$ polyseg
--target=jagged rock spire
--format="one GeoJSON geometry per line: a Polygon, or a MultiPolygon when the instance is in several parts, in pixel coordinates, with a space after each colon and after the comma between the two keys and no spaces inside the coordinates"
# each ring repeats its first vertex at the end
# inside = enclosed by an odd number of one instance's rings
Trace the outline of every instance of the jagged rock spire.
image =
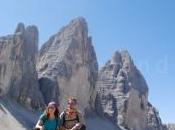
{"type": "Polygon", "coordinates": [[[87,24],[84,18],[79,17],[72,20],[69,24],[64,27],[60,29],[60,31],[51,37],[42,47],[40,51],[39,61],[37,65],[37,70],[38,70],[40,86],[43,93],[43,95],[50,95],[44,97],[46,103],[51,99],[59,100],[62,108],[66,107],[67,98],[71,96],[76,97],[79,103],[79,108],[84,112],[91,110],[91,107],[94,107],[95,91],[94,92],[95,86],[95,82],[97,78],[98,69],[98,65],[95,52],[92,43],[91,39],[88,35],[88,29],[87,24]],[[45,91],[50,90],[52,91],[45,91]]]}
{"type": "Polygon", "coordinates": [[[12,98],[21,104],[30,109],[36,109],[44,105],[43,99],[41,94],[39,90],[37,75],[36,70],[36,62],[38,50],[38,31],[37,27],[33,26],[29,26],[25,28],[24,24],[23,23],[19,23],[15,31],[15,34],[10,35],[6,36],[5,37],[0,39],[0,71],[0,95],[4,97],[5,96],[12,98]]]}

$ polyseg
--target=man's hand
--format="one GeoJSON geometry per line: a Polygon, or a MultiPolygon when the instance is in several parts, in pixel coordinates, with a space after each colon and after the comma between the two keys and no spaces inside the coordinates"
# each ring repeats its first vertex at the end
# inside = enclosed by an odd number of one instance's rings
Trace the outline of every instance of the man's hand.
{"type": "Polygon", "coordinates": [[[78,128],[82,127],[81,126],[81,124],[80,123],[76,123],[75,127],[76,126],[78,128]]]}
{"type": "Polygon", "coordinates": [[[76,123],[74,127],[71,129],[69,130],[77,130],[81,128],[81,124],[80,123],[76,123]]]}

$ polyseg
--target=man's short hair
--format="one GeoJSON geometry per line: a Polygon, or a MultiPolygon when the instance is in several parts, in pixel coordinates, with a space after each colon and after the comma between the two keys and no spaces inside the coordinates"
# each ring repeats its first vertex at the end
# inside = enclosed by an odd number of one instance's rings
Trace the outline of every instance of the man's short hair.
{"type": "Polygon", "coordinates": [[[77,103],[77,99],[74,97],[70,97],[69,99],[68,97],[68,102],[71,101],[73,101],[76,105],[77,103]]]}

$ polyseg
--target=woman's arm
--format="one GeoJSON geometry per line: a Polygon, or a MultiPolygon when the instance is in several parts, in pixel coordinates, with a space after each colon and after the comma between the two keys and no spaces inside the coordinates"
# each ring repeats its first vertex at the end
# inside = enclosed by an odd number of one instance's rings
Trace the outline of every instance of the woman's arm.
{"type": "Polygon", "coordinates": [[[43,128],[41,124],[41,121],[39,119],[35,127],[35,129],[43,130],[43,128]]]}

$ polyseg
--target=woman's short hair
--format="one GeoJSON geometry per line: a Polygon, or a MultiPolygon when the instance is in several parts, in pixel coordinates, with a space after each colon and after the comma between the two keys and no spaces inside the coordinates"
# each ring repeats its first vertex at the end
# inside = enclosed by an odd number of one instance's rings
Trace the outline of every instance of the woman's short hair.
{"type": "Polygon", "coordinates": [[[77,103],[77,99],[74,97],[70,97],[69,99],[68,97],[68,102],[73,101],[76,105],[77,103]]]}

